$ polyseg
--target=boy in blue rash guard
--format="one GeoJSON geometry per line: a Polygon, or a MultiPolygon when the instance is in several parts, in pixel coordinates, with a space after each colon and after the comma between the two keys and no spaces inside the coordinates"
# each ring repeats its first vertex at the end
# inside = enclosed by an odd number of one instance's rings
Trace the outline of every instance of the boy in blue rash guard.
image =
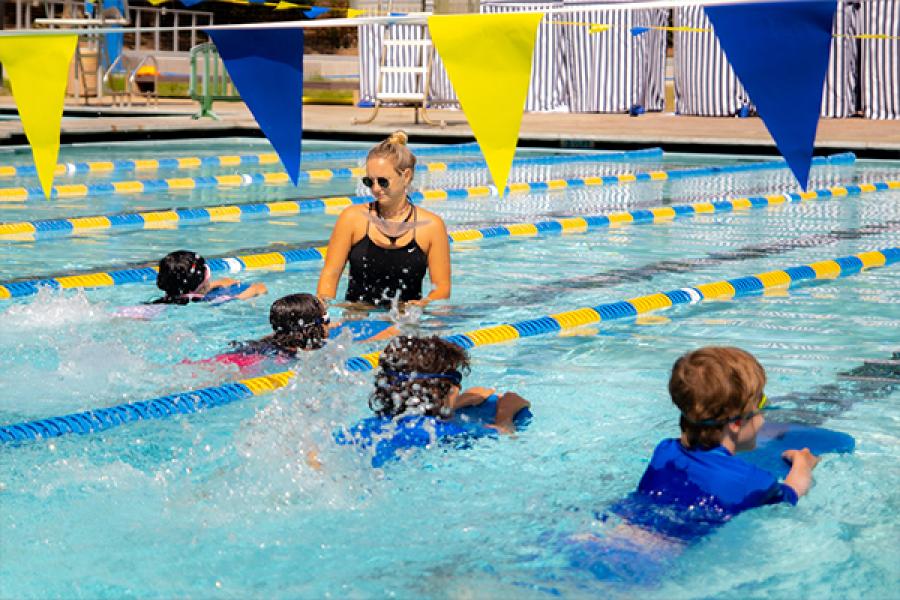
{"type": "Polygon", "coordinates": [[[517,418],[527,413],[528,401],[512,391],[497,396],[493,390],[479,387],[461,390],[462,372],[469,369],[468,355],[462,347],[437,337],[419,337],[399,336],[392,339],[380,356],[374,391],[369,398],[369,406],[377,414],[335,434],[337,443],[374,447],[373,466],[379,467],[396,458],[400,451],[445,442],[466,445],[471,439],[515,431],[517,418]],[[496,406],[493,421],[488,423],[459,414],[460,409],[494,402],[496,406]]]}
{"type": "Polygon", "coordinates": [[[765,370],[751,354],[737,348],[706,347],[684,355],[674,363],[669,384],[670,397],[680,411],[681,438],[667,439],[659,443],[634,495],[629,502],[619,504],[615,511],[632,523],[679,539],[691,539],[747,509],[784,502],[794,504],[811,488],[813,469],[819,460],[806,448],[785,451],[782,457],[793,465],[783,484],[772,474],[736,457],[734,453],[754,449],[758,432],[764,422],[762,411],[767,399],[763,392],[766,381],[765,370]],[[669,509],[665,511],[645,510],[649,504],[669,509]]]}

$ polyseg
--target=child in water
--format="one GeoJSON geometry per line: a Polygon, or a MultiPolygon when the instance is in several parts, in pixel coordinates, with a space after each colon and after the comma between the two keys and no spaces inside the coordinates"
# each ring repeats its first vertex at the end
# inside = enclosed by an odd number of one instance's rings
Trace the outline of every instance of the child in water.
{"type": "Polygon", "coordinates": [[[286,360],[295,357],[299,351],[317,350],[323,347],[328,339],[338,336],[345,329],[349,330],[354,341],[378,340],[387,339],[396,334],[397,330],[390,321],[378,320],[347,321],[337,325],[332,325],[324,303],[317,296],[307,293],[296,293],[275,300],[270,309],[269,320],[273,333],[258,340],[232,343],[234,350],[211,359],[221,363],[229,363],[244,367],[256,365],[266,358],[286,360]]]}
{"type": "Polygon", "coordinates": [[[770,504],[785,503],[795,504],[811,487],[813,470],[819,460],[807,448],[786,450],[782,457],[793,465],[784,482],[779,482],[775,475],[740,459],[735,453],[755,449],[757,435],[765,420],[762,411],[767,401],[764,391],[766,376],[764,369],[752,355],[738,348],[722,347],[705,347],[682,356],[674,363],[669,384],[670,397],[681,413],[679,438],[667,439],[659,443],[633,497],[647,503],[670,508],[680,517],[675,520],[660,519],[658,514],[647,522],[645,511],[615,510],[632,523],[676,538],[689,539],[745,510],[770,504]]]}
{"type": "Polygon", "coordinates": [[[268,291],[263,283],[245,284],[230,278],[211,280],[211,274],[204,258],[193,252],[181,250],[167,254],[160,262],[157,278],[157,287],[163,291],[166,295],[151,302],[151,304],[172,304],[183,305],[193,302],[210,302],[219,303],[235,299],[244,300],[264,294],[268,291]]]}
{"type": "Polygon", "coordinates": [[[515,392],[506,392],[498,397],[492,389],[475,387],[462,391],[462,372],[469,370],[469,357],[463,348],[438,337],[420,337],[398,336],[392,340],[381,354],[375,380],[375,388],[370,397],[369,404],[375,415],[336,435],[337,442],[344,444],[355,444],[363,447],[376,446],[372,463],[375,468],[396,457],[397,451],[417,447],[425,447],[437,441],[464,441],[498,432],[510,433],[515,431],[517,418],[527,417],[529,402],[515,392]],[[465,414],[469,408],[496,407],[488,421],[465,414]]]}

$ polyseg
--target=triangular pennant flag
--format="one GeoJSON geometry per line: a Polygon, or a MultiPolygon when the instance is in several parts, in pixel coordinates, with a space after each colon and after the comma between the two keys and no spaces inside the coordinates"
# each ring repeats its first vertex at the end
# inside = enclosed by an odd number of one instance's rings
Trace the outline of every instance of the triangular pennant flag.
{"type": "Polygon", "coordinates": [[[642,26],[637,26],[631,28],[630,32],[632,36],[637,36],[650,31],[650,27],[642,26]]]}
{"type": "Polygon", "coordinates": [[[227,30],[211,30],[206,30],[215,44],[230,76],[242,98],[275,150],[295,186],[299,177],[302,127],[303,47],[303,29],[227,30]]]}
{"type": "Polygon", "coordinates": [[[738,78],[746,89],[777,146],[803,189],[807,186],[831,45],[832,25],[836,7],[836,0],[808,0],[799,2],[737,4],[704,7],[715,32],[738,78]]]}
{"type": "Polygon", "coordinates": [[[611,25],[605,24],[592,24],[589,28],[589,34],[602,33],[611,30],[611,25]]]}
{"type": "Polygon", "coordinates": [[[280,0],[275,7],[275,10],[285,10],[289,9],[302,8],[298,5],[290,2],[283,1],[285,0],[280,0]]]}
{"type": "Polygon", "coordinates": [[[45,197],[50,198],[60,143],[60,129],[69,69],[78,39],[77,35],[44,36],[25,35],[0,38],[0,60],[10,80],[13,95],[22,123],[23,128],[30,145],[39,181],[45,197]]]}
{"type": "Polygon", "coordinates": [[[366,12],[366,10],[349,8],[345,10],[347,10],[347,18],[355,18],[364,15],[366,12]]]}
{"type": "Polygon", "coordinates": [[[309,10],[304,11],[304,15],[310,19],[314,19],[323,14],[327,13],[331,9],[327,7],[316,6],[312,6],[309,10]]]}
{"type": "Polygon", "coordinates": [[[539,13],[500,13],[496,14],[446,15],[428,17],[428,24],[433,42],[441,58],[490,171],[493,180],[500,194],[504,193],[515,151],[530,80],[533,52],[537,29],[543,15],[539,13]]]}
{"type": "Polygon", "coordinates": [[[187,7],[191,7],[196,5],[204,1],[205,0],[181,0],[182,4],[187,7]]]}

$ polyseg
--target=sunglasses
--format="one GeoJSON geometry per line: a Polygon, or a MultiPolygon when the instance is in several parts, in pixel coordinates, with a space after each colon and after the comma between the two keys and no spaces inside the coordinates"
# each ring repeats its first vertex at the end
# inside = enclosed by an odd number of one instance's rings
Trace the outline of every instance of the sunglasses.
{"type": "Polygon", "coordinates": [[[388,189],[390,185],[390,181],[387,177],[382,177],[372,178],[367,176],[361,178],[361,182],[368,188],[372,188],[376,182],[383,189],[388,189]]]}
{"type": "Polygon", "coordinates": [[[691,421],[685,417],[686,420],[696,426],[722,426],[728,424],[751,419],[762,412],[766,408],[768,400],[766,394],[763,394],[757,405],[756,409],[748,413],[739,415],[728,419],[722,420],[709,419],[697,421],[691,421]]]}

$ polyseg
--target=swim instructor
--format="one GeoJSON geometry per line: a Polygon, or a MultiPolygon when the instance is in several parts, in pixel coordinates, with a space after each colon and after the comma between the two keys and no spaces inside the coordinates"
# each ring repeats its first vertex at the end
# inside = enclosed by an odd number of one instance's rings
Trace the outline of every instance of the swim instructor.
{"type": "Polygon", "coordinates": [[[448,235],[443,220],[436,214],[412,204],[408,197],[408,189],[413,177],[416,159],[406,144],[408,135],[399,130],[371,149],[366,159],[366,176],[362,178],[363,185],[371,189],[374,200],[368,204],[347,207],[338,218],[329,241],[325,262],[318,281],[317,294],[325,300],[334,299],[345,264],[350,263],[346,301],[388,307],[393,299],[413,304],[425,305],[434,300],[449,298],[451,291],[451,272],[448,235]],[[423,298],[422,283],[427,269],[433,288],[423,298]]]}

